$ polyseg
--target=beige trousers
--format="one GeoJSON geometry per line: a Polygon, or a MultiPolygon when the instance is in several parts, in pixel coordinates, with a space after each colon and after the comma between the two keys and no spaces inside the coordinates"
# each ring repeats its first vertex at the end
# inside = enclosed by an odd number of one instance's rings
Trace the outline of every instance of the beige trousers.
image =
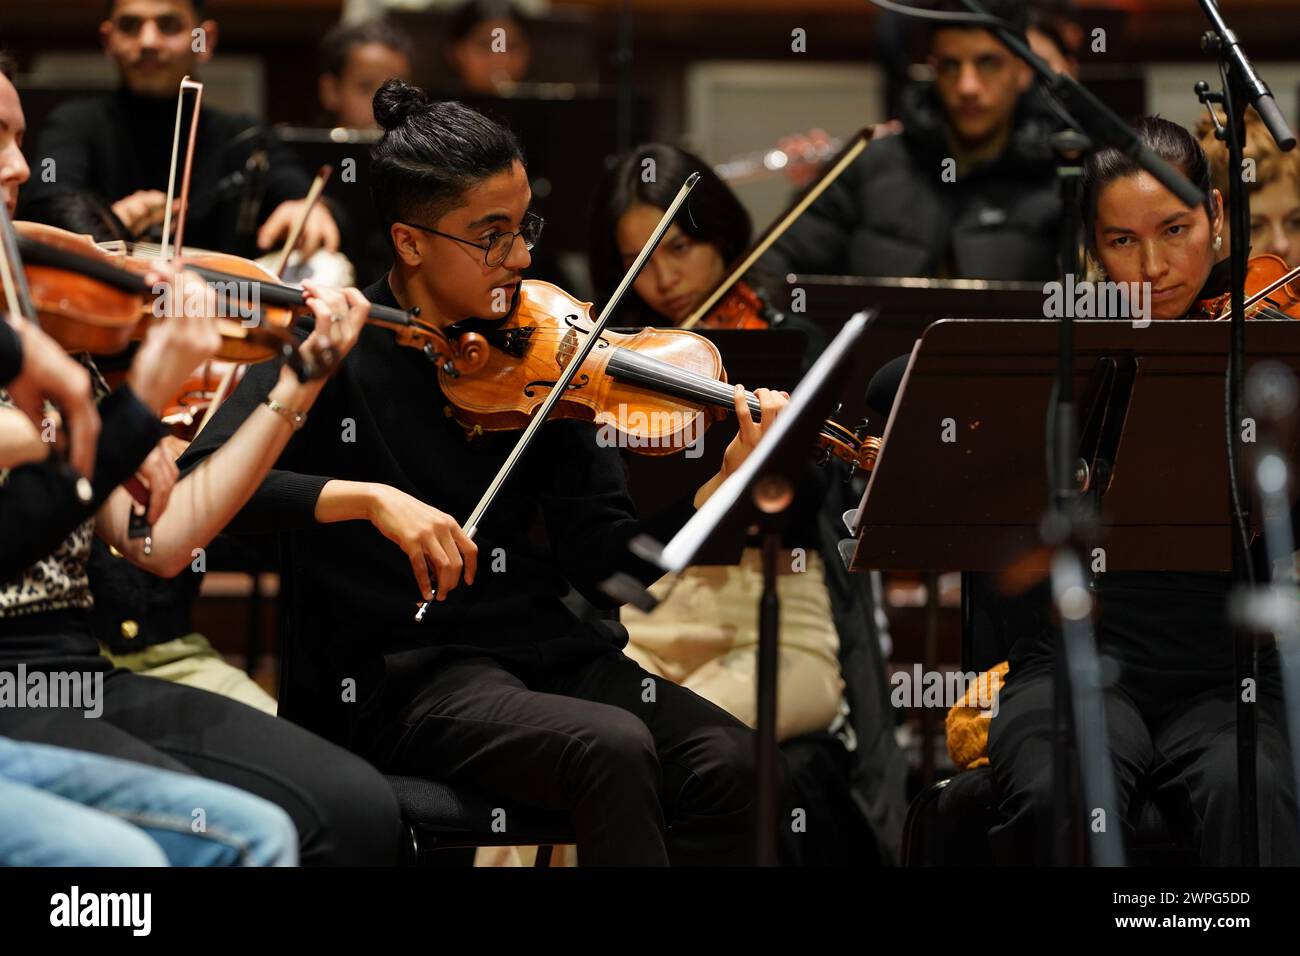
{"type": "Polygon", "coordinates": [[[139,674],[193,687],[225,696],[275,716],[277,712],[277,702],[241,670],[227,663],[201,634],[196,633],[145,648],[137,653],[115,655],[101,645],[101,653],[115,665],[139,674]]]}
{"type": "MultiPolygon", "coordinates": [[[[626,608],[620,617],[630,636],[625,654],[653,673],[675,681],[723,708],[749,726],[756,726],[756,682],[759,600],[762,588],[761,555],[757,549],[747,549],[739,565],[689,567],[676,582],[664,579],[650,589],[661,602],[650,614],[626,608]]],[[[778,582],[780,637],[777,734],[779,740],[827,729],[839,712],[843,686],[838,659],[838,640],[819,554],[783,551],[778,582]]]]}

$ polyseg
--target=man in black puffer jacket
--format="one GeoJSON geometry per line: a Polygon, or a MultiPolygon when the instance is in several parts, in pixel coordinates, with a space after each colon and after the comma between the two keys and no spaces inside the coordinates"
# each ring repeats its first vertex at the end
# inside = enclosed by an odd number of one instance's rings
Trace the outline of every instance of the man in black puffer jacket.
{"type": "MultiPolygon", "coordinates": [[[[1033,90],[1031,70],[987,30],[942,26],[931,33],[929,58],[936,82],[906,89],[902,103],[902,133],[875,141],[797,221],[759,262],[769,274],[801,273],[1021,280],[1049,279],[1055,276],[1061,214],[1054,156],[1048,139],[1060,126],[1033,90]]],[[[986,6],[1023,31],[1025,16],[1023,0],[1006,0],[986,6]]]]}

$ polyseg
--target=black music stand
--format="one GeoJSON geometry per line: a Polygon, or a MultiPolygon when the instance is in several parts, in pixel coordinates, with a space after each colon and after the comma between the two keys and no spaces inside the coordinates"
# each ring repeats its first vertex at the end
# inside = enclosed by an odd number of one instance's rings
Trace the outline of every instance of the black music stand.
{"type": "MultiPolygon", "coordinates": [[[[1024,571],[1049,571],[1048,550],[1040,546],[1040,522],[1046,466],[1043,417],[1056,369],[1059,329],[1056,322],[945,321],[928,329],[914,350],[887,425],[879,458],[852,524],[858,540],[850,568],[999,571],[1014,561],[1024,571]],[[945,426],[956,440],[944,441],[945,426]]],[[[1141,329],[1123,321],[1076,321],[1074,394],[1081,424],[1077,460],[1084,493],[1099,506],[1098,543],[1105,548],[1106,571],[1230,571],[1232,523],[1228,508],[1226,454],[1222,433],[1223,367],[1230,331],[1227,322],[1155,322],[1141,329]]],[[[1300,369],[1300,328],[1289,322],[1256,321],[1247,326],[1248,352],[1300,369]]],[[[1095,792],[1109,772],[1104,736],[1089,743],[1083,784],[1095,792]]],[[[1085,734],[1098,723],[1090,717],[1079,723],[1082,754],[1085,734]]],[[[1100,699],[1081,705],[1091,715],[1101,716],[1100,699]]],[[[1250,729],[1238,724],[1246,746],[1254,745],[1250,729]]],[[[1082,687],[1084,698],[1097,688],[1090,679],[1082,687]]],[[[1255,800],[1254,792],[1242,792],[1241,800],[1255,800]]]]}
{"type": "MultiPolygon", "coordinates": [[[[1043,283],[974,279],[936,279],[917,277],[873,277],[786,274],[786,285],[775,292],[775,304],[780,311],[805,318],[820,327],[830,338],[837,332],[845,317],[869,306],[881,312],[867,340],[858,349],[858,367],[863,376],[870,377],[883,363],[909,351],[928,325],[943,319],[1037,319],[1043,316],[1043,283]]],[[[865,380],[849,383],[842,420],[852,422],[871,417],[863,401],[867,384],[865,380]]]]}
{"type": "MultiPolygon", "coordinates": [[[[743,542],[756,525],[763,540],[763,587],[759,610],[757,766],[758,786],[757,863],[766,866],[775,865],[780,806],[777,766],[776,720],[779,632],[776,562],[784,524],[783,517],[821,426],[838,401],[843,382],[854,360],[855,347],[875,315],[874,311],[853,316],[809,370],[791,396],[789,405],[741,467],[723,483],[666,546],[643,535],[629,542],[634,554],[670,572],[679,573],[692,564],[703,550],[717,542],[743,542]]],[[[629,588],[625,579],[609,586],[621,599],[629,588]]]]}

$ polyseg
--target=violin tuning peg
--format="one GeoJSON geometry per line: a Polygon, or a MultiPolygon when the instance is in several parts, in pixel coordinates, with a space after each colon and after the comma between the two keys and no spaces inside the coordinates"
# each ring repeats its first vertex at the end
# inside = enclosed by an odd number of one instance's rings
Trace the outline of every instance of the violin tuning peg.
{"type": "Polygon", "coordinates": [[[459,372],[454,363],[451,359],[446,359],[441,366],[441,370],[451,378],[459,378],[459,372]]]}

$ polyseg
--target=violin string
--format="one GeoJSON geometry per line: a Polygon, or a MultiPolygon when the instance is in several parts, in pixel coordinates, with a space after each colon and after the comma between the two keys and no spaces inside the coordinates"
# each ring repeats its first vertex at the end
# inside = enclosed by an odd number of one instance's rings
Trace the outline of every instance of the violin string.
{"type": "MultiPolygon", "coordinates": [[[[734,407],[734,393],[732,387],[708,376],[686,370],[667,362],[645,355],[626,347],[614,346],[607,364],[610,373],[631,382],[691,400],[726,408],[734,407]]],[[[538,344],[561,343],[571,333],[539,330],[528,342],[538,344]]],[[[746,401],[754,415],[761,415],[761,404],[753,392],[745,391],[746,401]]]]}
{"type": "MultiPolygon", "coordinates": [[[[628,348],[616,347],[606,366],[610,375],[630,383],[673,396],[730,409],[734,408],[734,393],[728,385],[706,376],[691,372],[628,348]]],[[[821,431],[822,435],[836,440],[843,445],[854,449],[858,443],[848,430],[834,422],[827,422],[821,431]]],[[[747,403],[753,415],[761,417],[762,409],[756,397],[746,391],[747,403]]]]}

